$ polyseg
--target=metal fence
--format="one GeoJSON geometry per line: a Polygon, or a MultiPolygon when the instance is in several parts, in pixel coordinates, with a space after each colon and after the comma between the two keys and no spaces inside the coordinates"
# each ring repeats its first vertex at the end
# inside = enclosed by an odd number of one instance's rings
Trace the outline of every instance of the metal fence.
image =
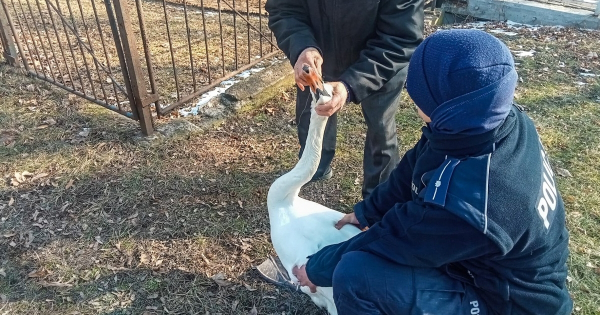
{"type": "Polygon", "coordinates": [[[193,0],[172,1],[129,0],[0,0],[0,36],[4,58],[13,66],[22,66],[30,75],[58,86],[82,98],[139,121],[143,132],[150,135],[153,131],[153,117],[166,115],[174,109],[195,99],[224,81],[274,55],[277,51],[273,37],[268,29],[263,0],[193,0]]]}

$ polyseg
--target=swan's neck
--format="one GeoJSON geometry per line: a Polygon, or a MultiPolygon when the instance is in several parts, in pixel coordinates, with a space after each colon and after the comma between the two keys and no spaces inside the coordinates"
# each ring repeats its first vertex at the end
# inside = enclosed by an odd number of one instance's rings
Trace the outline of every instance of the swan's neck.
{"type": "Polygon", "coordinates": [[[312,176],[315,174],[319,164],[321,155],[323,135],[328,117],[317,115],[313,108],[311,111],[310,123],[305,147],[301,157],[297,164],[292,170],[278,178],[271,186],[268,195],[267,201],[269,210],[276,208],[277,205],[288,205],[292,203],[294,198],[298,195],[301,187],[311,180],[312,176]]]}

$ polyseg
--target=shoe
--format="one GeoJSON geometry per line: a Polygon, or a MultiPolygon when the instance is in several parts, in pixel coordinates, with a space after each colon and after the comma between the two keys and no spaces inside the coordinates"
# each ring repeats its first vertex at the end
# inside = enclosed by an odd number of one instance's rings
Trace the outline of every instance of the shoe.
{"type": "Polygon", "coordinates": [[[258,266],[255,267],[258,272],[263,279],[275,285],[285,287],[294,291],[298,291],[300,287],[299,285],[292,282],[287,272],[281,263],[278,257],[269,256],[265,261],[258,266]]]}
{"type": "Polygon", "coordinates": [[[328,167],[325,172],[321,175],[319,175],[315,174],[310,181],[310,182],[314,182],[331,179],[333,174],[331,167],[328,167]]]}

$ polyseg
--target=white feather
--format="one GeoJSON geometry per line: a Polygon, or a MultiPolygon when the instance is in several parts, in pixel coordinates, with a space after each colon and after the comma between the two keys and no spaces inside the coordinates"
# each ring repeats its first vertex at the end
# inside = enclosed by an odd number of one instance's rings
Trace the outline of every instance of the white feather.
{"type": "MultiPolygon", "coordinates": [[[[271,231],[271,239],[277,255],[293,281],[297,281],[292,272],[293,266],[301,266],[307,263],[307,257],[315,253],[325,246],[342,242],[359,233],[359,229],[351,225],[344,226],[340,231],[333,225],[342,218],[344,214],[319,204],[299,197],[298,193],[303,185],[310,181],[317,169],[320,159],[324,129],[327,122],[327,117],[317,115],[314,109],[316,105],[328,102],[330,97],[322,97],[315,102],[313,94],[313,101],[311,105],[311,118],[306,145],[301,158],[295,167],[289,172],[278,178],[270,187],[267,199],[271,231]]],[[[326,308],[330,314],[337,314],[333,298],[333,291],[331,287],[318,287],[316,293],[311,293],[307,287],[301,287],[302,291],[308,294],[316,305],[326,308]]],[[[325,90],[332,96],[332,87],[328,84],[324,84],[325,90]]]]}

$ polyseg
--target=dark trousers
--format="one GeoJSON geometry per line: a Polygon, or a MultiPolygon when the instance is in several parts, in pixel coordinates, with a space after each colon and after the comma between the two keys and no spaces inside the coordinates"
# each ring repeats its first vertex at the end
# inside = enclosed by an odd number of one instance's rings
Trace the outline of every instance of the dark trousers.
{"type": "MultiPolygon", "coordinates": [[[[362,194],[365,199],[378,184],[385,181],[400,160],[398,149],[397,130],[395,120],[403,84],[398,84],[398,88],[388,92],[374,94],[361,102],[362,111],[367,127],[367,131],[364,149],[363,166],[363,181],[362,194]]],[[[298,126],[298,136],[301,147],[299,154],[301,156],[305,146],[311,115],[310,109],[312,98],[308,88],[304,92],[297,89],[296,108],[296,122],[298,126]]],[[[320,163],[315,176],[318,177],[326,172],[332,161],[335,153],[337,126],[337,113],[329,118],[325,129],[320,163]]],[[[353,106],[349,104],[345,106],[353,106]]]]}
{"type": "Polygon", "coordinates": [[[433,268],[415,268],[396,264],[368,253],[362,252],[349,252],[343,256],[334,273],[333,280],[334,299],[339,315],[377,315],[382,314],[395,315],[438,314],[442,315],[475,314],[484,315],[488,314],[485,304],[477,294],[472,287],[450,277],[439,269],[433,268]]]}

